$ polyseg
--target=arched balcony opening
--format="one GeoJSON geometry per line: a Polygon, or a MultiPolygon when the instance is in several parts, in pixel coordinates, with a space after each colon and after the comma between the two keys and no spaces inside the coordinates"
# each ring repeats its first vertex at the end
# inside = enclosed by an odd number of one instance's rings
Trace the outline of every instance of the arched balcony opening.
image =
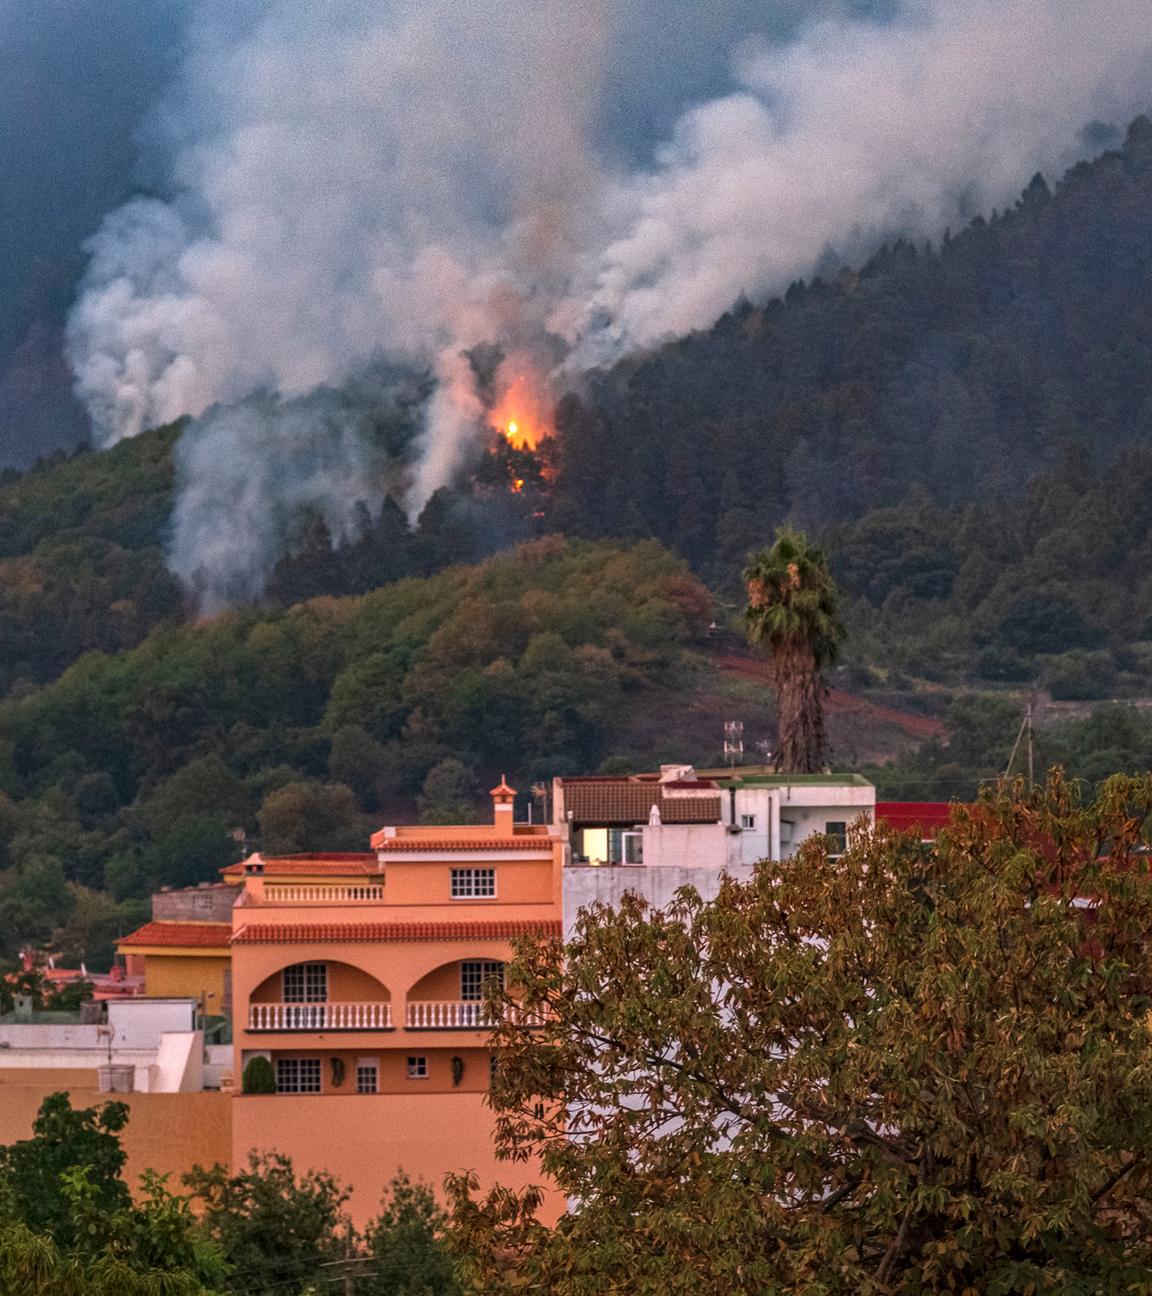
{"type": "Polygon", "coordinates": [[[426,975],[410,989],[405,1008],[405,1026],[412,1030],[465,1029],[490,1029],[495,1023],[485,1002],[487,985],[492,982],[503,986],[505,965],[501,960],[479,957],[447,962],[426,975]]]}
{"type": "Polygon", "coordinates": [[[286,1032],[349,1031],[391,1029],[393,1025],[390,991],[378,979],[362,969],[342,961],[325,959],[291,964],[277,971],[260,983],[249,997],[247,1030],[251,1031],[286,1032]]]}

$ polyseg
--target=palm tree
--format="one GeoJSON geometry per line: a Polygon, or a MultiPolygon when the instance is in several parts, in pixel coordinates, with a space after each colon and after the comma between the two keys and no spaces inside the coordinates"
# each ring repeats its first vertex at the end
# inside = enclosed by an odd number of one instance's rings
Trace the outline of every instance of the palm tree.
{"type": "Polygon", "coordinates": [[[826,748],[821,670],[834,661],[845,630],[838,617],[839,594],[821,550],[810,546],[802,534],[782,528],[772,547],[753,554],[743,574],[748,600],[744,619],[750,643],[766,642],[771,650],[779,716],[780,745],[779,768],[788,773],[814,773],[824,767],[826,748]]]}

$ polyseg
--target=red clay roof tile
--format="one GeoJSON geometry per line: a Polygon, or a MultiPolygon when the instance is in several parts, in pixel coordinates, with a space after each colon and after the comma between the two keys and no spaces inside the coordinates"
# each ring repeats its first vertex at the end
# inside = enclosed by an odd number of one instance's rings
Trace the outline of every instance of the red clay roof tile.
{"type": "Polygon", "coordinates": [[[232,944],[350,943],[355,944],[421,941],[504,940],[524,935],[561,936],[561,923],[557,920],[496,920],[490,921],[428,922],[420,923],[344,923],[290,924],[250,923],[240,928],[232,938],[232,944]]]}
{"type": "Polygon", "coordinates": [[[145,946],[227,948],[232,934],[231,923],[206,922],[157,921],[147,923],[118,941],[118,948],[145,946]]]}
{"type": "Polygon", "coordinates": [[[387,838],[377,835],[372,839],[378,850],[386,852],[454,852],[550,850],[555,839],[543,835],[508,838],[473,838],[457,840],[432,838],[425,839],[401,837],[387,838]]]}
{"type": "MultiPolygon", "coordinates": [[[[361,877],[379,871],[379,863],[375,854],[371,852],[353,853],[321,853],[305,856],[265,857],[260,860],[253,860],[254,864],[263,866],[263,876],[320,876],[324,877],[345,876],[361,877]]],[[[226,877],[243,877],[247,870],[247,861],[225,867],[219,871],[226,877]]]]}

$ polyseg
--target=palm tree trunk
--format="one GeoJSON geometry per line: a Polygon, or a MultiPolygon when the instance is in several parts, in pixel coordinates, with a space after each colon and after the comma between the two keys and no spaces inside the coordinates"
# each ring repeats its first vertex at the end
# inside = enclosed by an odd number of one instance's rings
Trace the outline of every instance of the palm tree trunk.
{"type": "Polygon", "coordinates": [[[802,643],[793,642],[780,646],[774,653],[773,666],[776,685],[779,731],[779,752],[778,767],[785,773],[817,773],[824,767],[826,752],[821,677],[810,650],[802,643]]]}

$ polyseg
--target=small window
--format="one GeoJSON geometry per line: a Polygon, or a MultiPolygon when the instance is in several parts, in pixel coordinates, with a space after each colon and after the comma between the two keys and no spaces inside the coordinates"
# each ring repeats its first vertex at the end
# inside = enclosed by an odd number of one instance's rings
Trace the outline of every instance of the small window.
{"type": "Polygon", "coordinates": [[[378,1060],[374,1058],[362,1058],[357,1060],[356,1077],[356,1092],[362,1094],[375,1094],[379,1092],[379,1077],[378,1060]]]}
{"type": "Polygon", "coordinates": [[[492,979],[503,989],[504,963],[492,960],[469,960],[460,962],[460,998],[464,1001],[478,1001],[483,999],[485,983],[492,979]]]}
{"type": "Polygon", "coordinates": [[[302,963],[285,968],[282,975],[282,985],[283,1001],[287,1003],[321,1003],[327,1001],[327,967],[325,963],[302,963]]]}
{"type": "Polygon", "coordinates": [[[278,1093],[321,1093],[321,1061],[315,1058],[281,1058],[276,1060],[276,1081],[278,1093]]]}
{"type": "Polygon", "coordinates": [[[842,854],[846,848],[846,839],[847,823],[843,821],[832,821],[826,823],[824,832],[827,836],[833,839],[833,845],[832,854],[842,854]]]}
{"type": "Polygon", "coordinates": [[[451,870],[451,898],[492,898],[496,897],[495,868],[460,868],[451,870]]]}
{"type": "Polygon", "coordinates": [[[746,830],[751,830],[756,828],[756,816],[751,814],[741,814],[741,827],[746,830]]]}
{"type": "Polygon", "coordinates": [[[428,1073],[426,1056],[421,1055],[419,1056],[409,1056],[407,1060],[407,1074],[409,1079],[423,1078],[427,1078],[428,1073]]]}

